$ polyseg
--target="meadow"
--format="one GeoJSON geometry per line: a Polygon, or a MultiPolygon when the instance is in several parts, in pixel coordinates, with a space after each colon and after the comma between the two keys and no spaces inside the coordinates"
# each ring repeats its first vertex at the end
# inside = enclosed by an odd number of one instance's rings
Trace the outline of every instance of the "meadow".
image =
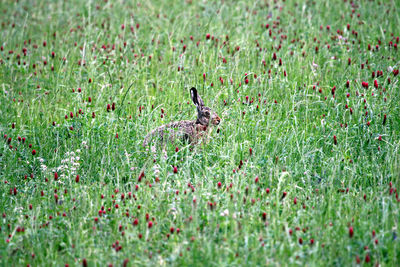
{"type": "Polygon", "coordinates": [[[400,43],[400,1],[313,1],[309,0],[241,1],[126,1],[122,0],[52,1],[0,1],[0,266],[358,266],[398,266],[400,262],[400,197],[400,91],[399,87],[400,43]],[[195,120],[197,113],[189,92],[190,87],[196,87],[204,102],[222,118],[219,125],[209,127],[208,136],[195,145],[185,142],[168,143],[154,152],[141,144],[151,130],[164,124],[181,120],[195,120]]]}

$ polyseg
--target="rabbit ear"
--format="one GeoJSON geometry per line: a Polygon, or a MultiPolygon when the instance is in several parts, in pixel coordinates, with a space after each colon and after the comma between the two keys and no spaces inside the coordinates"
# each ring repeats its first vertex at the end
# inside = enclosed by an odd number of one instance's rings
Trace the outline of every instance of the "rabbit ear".
{"type": "Polygon", "coordinates": [[[201,107],[204,106],[204,103],[200,96],[198,95],[197,90],[196,88],[192,87],[190,90],[191,95],[193,102],[197,107],[201,107]]]}

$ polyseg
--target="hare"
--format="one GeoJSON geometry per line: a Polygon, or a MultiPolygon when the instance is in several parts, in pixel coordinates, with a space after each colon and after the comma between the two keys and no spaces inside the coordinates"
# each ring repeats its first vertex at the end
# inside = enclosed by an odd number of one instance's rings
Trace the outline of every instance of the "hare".
{"type": "Polygon", "coordinates": [[[193,102],[197,108],[198,115],[197,116],[197,120],[189,121],[191,120],[186,120],[175,122],[170,123],[159,127],[150,132],[145,138],[143,144],[143,148],[151,142],[154,137],[161,141],[170,141],[172,142],[179,138],[190,143],[194,143],[201,137],[206,135],[210,124],[217,125],[219,124],[221,120],[219,116],[207,106],[204,106],[204,102],[198,94],[196,88],[192,87],[190,91],[193,102]]]}

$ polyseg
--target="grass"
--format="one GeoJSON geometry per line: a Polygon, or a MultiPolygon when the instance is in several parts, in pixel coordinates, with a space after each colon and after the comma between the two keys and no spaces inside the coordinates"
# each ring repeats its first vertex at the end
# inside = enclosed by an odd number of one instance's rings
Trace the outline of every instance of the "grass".
{"type": "Polygon", "coordinates": [[[323,1],[278,1],[274,2],[232,1],[5,1],[0,4],[1,16],[0,63],[1,110],[0,123],[0,265],[19,266],[75,265],[102,266],[106,264],[134,266],[149,265],[209,266],[240,265],[371,265],[396,266],[400,261],[399,228],[400,140],[399,41],[399,7],[397,1],[323,1]],[[196,110],[190,99],[189,89],[194,85],[206,103],[222,117],[221,125],[211,128],[208,139],[195,146],[186,143],[170,144],[154,153],[141,146],[145,135],[153,129],[169,122],[196,118],[196,110]]]}

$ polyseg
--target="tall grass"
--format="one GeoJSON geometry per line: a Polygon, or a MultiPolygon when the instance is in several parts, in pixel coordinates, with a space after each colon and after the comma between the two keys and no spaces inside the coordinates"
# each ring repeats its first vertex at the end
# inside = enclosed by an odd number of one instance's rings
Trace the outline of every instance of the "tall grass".
{"type": "Polygon", "coordinates": [[[135,266],[140,265],[219,266],[230,265],[353,265],[362,264],[396,266],[400,260],[398,230],[399,219],[400,135],[399,51],[399,7],[396,1],[277,1],[273,2],[243,1],[6,1],[0,3],[1,17],[0,85],[1,89],[0,144],[0,265],[15,266],[79,265],[100,266],[107,264],[135,266]],[[212,107],[222,118],[221,125],[210,128],[208,138],[196,146],[185,143],[169,144],[154,153],[141,145],[146,134],[156,127],[173,121],[196,119],[196,109],[190,98],[189,90],[193,85],[197,88],[206,105],[212,107]]]}

